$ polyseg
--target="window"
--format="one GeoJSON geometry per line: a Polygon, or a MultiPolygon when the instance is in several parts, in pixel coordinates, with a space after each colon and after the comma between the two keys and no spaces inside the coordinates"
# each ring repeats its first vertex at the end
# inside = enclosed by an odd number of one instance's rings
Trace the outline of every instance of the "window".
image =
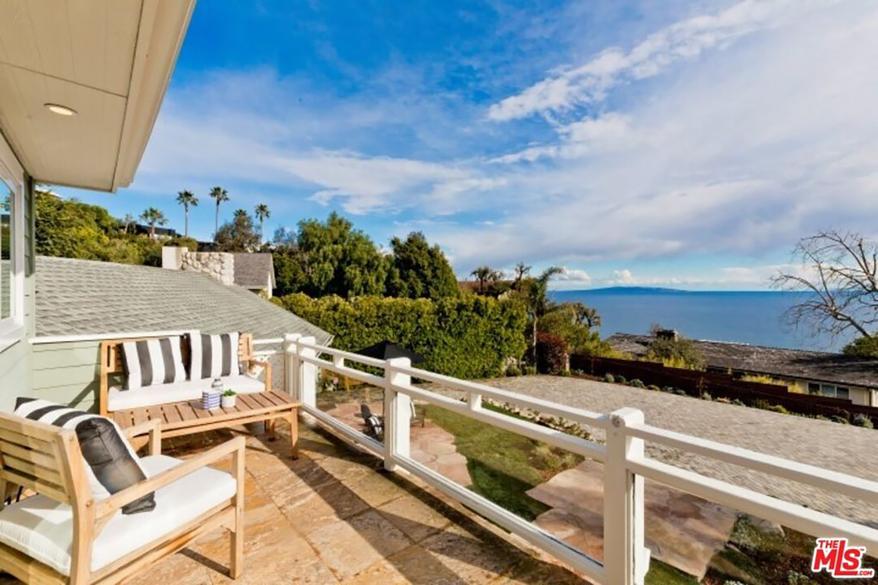
{"type": "Polygon", "coordinates": [[[0,351],[22,338],[24,334],[24,301],[24,267],[23,172],[12,152],[0,136],[0,351]]]}
{"type": "Polygon", "coordinates": [[[850,399],[850,393],[849,388],[832,384],[809,382],[808,385],[808,390],[810,394],[818,394],[822,396],[844,399],[850,399]]]}

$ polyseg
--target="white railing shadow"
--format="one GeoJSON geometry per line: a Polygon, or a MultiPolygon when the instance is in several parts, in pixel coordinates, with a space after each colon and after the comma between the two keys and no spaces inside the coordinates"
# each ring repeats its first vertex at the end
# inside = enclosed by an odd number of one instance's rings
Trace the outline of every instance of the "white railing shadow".
{"type": "MultiPolygon", "coordinates": [[[[644,477],[654,480],[674,489],[772,521],[816,537],[847,537],[853,546],[865,546],[869,555],[878,556],[878,530],[873,528],[655,460],[645,455],[644,445],[648,441],[830,491],[875,505],[878,501],[877,482],[646,425],[642,411],[626,407],[609,414],[591,412],[412,367],[407,358],[380,360],[316,344],[314,338],[288,334],[283,340],[285,390],[302,403],[302,411],[322,425],[384,460],[385,469],[406,471],[535,546],[560,559],[595,582],[610,585],[642,585],[649,566],[650,551],[644,546],[644,477]],[[411,458],[409,452],[411,404],[413,398],[603,463],[604,467],[604,557],[601,562],[570,546],[544,530],[445,477],[411,458]],[[384,444],[316,408],[317,377],[320,368],[385,390],[384,444]],[[532,410],[606,431],[605,445],[481,407],[483,398],[532,410]],[[411,384],[412,377],[464,393],[466,402],[411,384]],[[349,362],[382,370],[383,377],[348,366],[349,362]]],[[[281,339],[255,340],[255,344],[281,343],[281,339]]]]}

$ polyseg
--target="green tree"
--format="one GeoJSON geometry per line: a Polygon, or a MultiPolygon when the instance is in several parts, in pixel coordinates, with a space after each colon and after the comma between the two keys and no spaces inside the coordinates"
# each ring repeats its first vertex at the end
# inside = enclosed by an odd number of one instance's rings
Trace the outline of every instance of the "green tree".
{"type": "Polygon", "coordinates": [[[260,203],[255,206],[254,212],[257,219],[259,223],[259,230],[260,238],[264,240],[264,220],[270,217],[271,214],[268,205],[263,203],[260,203]]]}
{"type": "Polygon", "coordinates": [[[140,219],[150,227],[150,237],[154,239],[155,237],[155,231],[156,225],[167,225],[167,220],[162,211],[154,207],[149,207],[140,215],[140,219]]]}
{"type": "Polygon", "coordinates": [[[564,303],[553,306],[539,320],[539,333],[547,333],[557,336],[564,341],[571,352],[582,353],[590,355],[604,355],[612,353],[610,346],[601,340],[598,332],[593,330],[599,326],[600,318],[595,309],[588,307],[578,302],[564,303]]]}
{"type": "Polygon", "coordinates": [[[845,355],[869,358],[878,358],[878,337],[871,336],[869,337],[858,337],[843,347],[842,351],[845,355]]]}
{"type": "Polygon", "coordinates": [[[487,285],[496,283],[500,278],[500,273],[488,266],[482,265],[473,270],[470,274],[475,278],[478,283],[478,290],[479,294],[485,294],[487,285]]]}
{"type": "Polygon", "coordinates": [[[184,237],[189,237],[189,214],[190,208],[198,206],[198,199],[192,191],[184,190],[179,192],[176,200],[178,204],[182,205],[184,209],[184,237]]]}
{"type": "Polygon", "coordinates": [[[211,189],[209,196],[215,200],[215,225],[214,240],[216,243],[219,230],[219,215],[220,205],[230,199],[227,191],[220,186],[216,186],[211,189]]]}
{"type": "Polygon", "coordinates": [[[457,279],[452,268],[438,245],[430,246],[422,232],[411,232],[405,240],[395,237],[391,240],[392,255],[390,257],[386,290],[388,296],[398,297],[438,299],[459,294],[457,279]]]}
{"type": "Polygon", "coordinates": [[[306,275],[306,280],[301,291],[313,297],[335,294],[345,298],[366,295],[380,295],[384,293],[387,268],[387,263],[369,237],[357,229],[348,221],[333,211],[324,222],[312,219],[300,221],[298,228],[297,250],[306,275]]]}
{"type": "Polygon", "coordinates": [[[528,279],[524,282],[523,291],[523,299],[526,304],[531,321],[531,345],[533,364],[537,364],[537,348],[539,319],[548,312],[551,307],[551,302],[548,297],[548,285],[552,277],[564,271],[562,267],[553,266],[546,269],[537,277],[528,279]]]}
{"type": "Polygon", "coordinates": [[[252,252],[259,248],[260,239],[255,230],[252,219],[246,211],[242,210],[237,210],[234,215],[233,221],[222,225],[217,232],[215,240],[216,240],[217,250],[225,252],[252,252]]]}

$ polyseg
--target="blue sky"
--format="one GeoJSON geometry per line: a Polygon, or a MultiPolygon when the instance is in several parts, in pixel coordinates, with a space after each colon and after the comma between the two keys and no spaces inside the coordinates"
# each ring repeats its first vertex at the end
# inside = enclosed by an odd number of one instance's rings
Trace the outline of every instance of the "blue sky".
{"type": "Polygon", "coordinates": [[[636,284],[686,288],[761,289],[779,268],[788,268],[788,252],[798,238],[827,227],[873,234],[878,203],[878,87],[873,78],[878,58],[878,4],[864,0],[468,1],[352,1],[318,2],[202,0],[196,9],[164,106],[134,184],[114,195],[67,190],[61,193],[107,206],[117,217],[159,206],[182,231],[182,210],[173,202],[179,189],[193,190],[202,200],[190,219],[194,235],[208,240],[214,227],[209,187],[222,184],[232,196],[222,215],[263,202],[273,210],[265,232],[334,210],[345,214],[381,244],[417,228],[442,245],[461,276],[480,263],[508,269],[521,259],[538,268],[556,264],[568,269],[556,288],[636,284]]]}

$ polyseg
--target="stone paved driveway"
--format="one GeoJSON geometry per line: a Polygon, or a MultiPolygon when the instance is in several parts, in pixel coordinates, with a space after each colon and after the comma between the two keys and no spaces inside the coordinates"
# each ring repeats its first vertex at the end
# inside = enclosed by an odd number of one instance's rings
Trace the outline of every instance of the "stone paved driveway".
{"type": "MultiPolygon", "coordinates": [[[[729,404],[571,377],[543,376],[527,376],[492,380],[486,383],[521,393],[599,412],[608,412],[627,406],[642,409],[646,422],[652,425],[878,481],[878,431],[729,404]]],[[[661,446],[647,444],[647,451],[651,456],[682,467],[854,520],[878,527],[878,508],[806,486],[661,446]]],[[[600,429],[590,429],[597,439],[603,439],[600,429]]]]}

